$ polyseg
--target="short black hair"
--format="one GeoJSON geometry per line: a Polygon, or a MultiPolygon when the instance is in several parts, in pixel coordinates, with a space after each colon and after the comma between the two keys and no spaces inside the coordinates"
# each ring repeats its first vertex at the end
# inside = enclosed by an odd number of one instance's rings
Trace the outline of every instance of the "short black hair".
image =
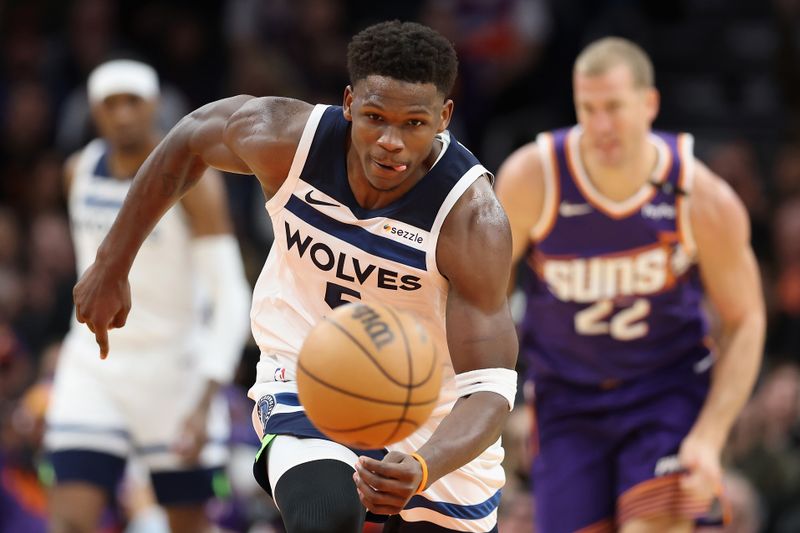
{"type": "Polygon", "coordinates": [[[386,76],[397,80],[415,83],[433,83],[439,92],[445,96],[449,95],[456,79],[458,64],[456,53],[450,41],[433,29],[417,23],[395,20],[372,25],[355,35],[348,46],[348,68],[351,85],[371,75],[386,76]]]}

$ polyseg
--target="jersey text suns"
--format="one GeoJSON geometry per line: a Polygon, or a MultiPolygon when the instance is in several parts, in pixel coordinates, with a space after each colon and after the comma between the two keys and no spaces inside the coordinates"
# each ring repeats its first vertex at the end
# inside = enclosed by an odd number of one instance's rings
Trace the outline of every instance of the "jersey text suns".
{"type": "Polygon", "coordinates": [[[546,283],[550,291],[560,300],[565,302],[588,303],[600,300],[631,296],[645,296],[659,293],[672,287],[676,278],[684,273],[690,266],[690,260],[680,246],[674,248],[658,244],[653,246],[627,252],[584,258],[549,258],[537,253],[535,258],[536,268],[546,283]]]}

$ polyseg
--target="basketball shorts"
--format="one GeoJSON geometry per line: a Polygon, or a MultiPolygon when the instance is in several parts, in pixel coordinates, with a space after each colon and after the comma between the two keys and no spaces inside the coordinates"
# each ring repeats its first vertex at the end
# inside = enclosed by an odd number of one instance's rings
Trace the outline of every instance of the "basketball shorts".
{"type": "MultiPolygon", "coordinates": [[[[278,476],[267,475],[267,465],[287,471],[290,465],[275,465],[268,459],[270,442],[284,434],[313,440],[307,448],[315,452],[305,459],[304,453],[290,454],[281,449],[281,456],[295,464],[324,458],[337,459],[353,465],[358,455],[367,455],[380,460],[390,449],[406,453],[414,452],[427,441],[444,416],[452,409],[452,403],[437,407],[428,422],[407,438],[382,450],[350,450],[342,445],[334,445],[344,450],[324,452],[331,447],[320,446],[318,439],[330,440],[310,423],[298,399],[295,381],[259,382],[252,387],[249,394],[256,402],[253,411],[253,425],[263,444],[254,464],[254,473],[261,486],[271,494],[270,482],[276,485],[278,476]]],[[[422,493],[413,497],[400,515],[405,522],[428,522],[457,531],[485,533],[494,529],[497,522],[497,509],[505,476],[501,465],[503,450],[498,440],[473,461],[438,480],[422,493]]],[[[367,520],[380,521],[384,518],[368,515],[367,520]]]]}
{"type": "Polygon", "coordinates": [[[531,468],[536,503],[536,531],[543,533],[585,531],[612,531],[631,519],[666,514],[696,518],[709,511],[710,500],[697,500],[680,490],[678,483],[682,470],[676,458],[680,444],[693,425],[707,395],[710,380],[708,365],[685,363],[650,376],[609,389],[569,384],[550,380],[538,380],[535,385],[535,403],[538,440],[538,453],[531,468]]]}
{"type": "Polygon", "coordinates": [[[150,471],[157,497],[161,503],[183,502],[202,487],[206,496],[189,498],[195,500],[207,499],[228,457],[229,418],[224,398],[218,396],[210,409],[207,424],[207,441],[200,455],[198,464],[188,466],[171,450],[180,437],[183,423],[190,416],[203,391],[206,381],[193,370],[194,366],[174,354],[126,353],[116,348],[105,362],[99,359],[96,348],[65,342],[60,356],[46,418],[45,445],[48,458],[55,471],[56,482],[71,480],[87,481],[112,491],[123,474],[126,458],[133,455],[150,471]]]}

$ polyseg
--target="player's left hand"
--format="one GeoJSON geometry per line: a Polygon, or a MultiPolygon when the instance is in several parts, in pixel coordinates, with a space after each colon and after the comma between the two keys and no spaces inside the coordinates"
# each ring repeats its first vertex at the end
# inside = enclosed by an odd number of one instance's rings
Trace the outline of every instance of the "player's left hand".
{"type": "Polygon", "coordinates": [[[376,514],[387,515],[399,514],[408,501],[415,493],[422,479],[422,466],[411,456],[400,452],[392,451],[385,456],[381,462],[364,456],[360,456],[355,466],[356,470],[353,477],[361,501],[366,509],[376,514]]]}
{"type": "Polygon", "coordinates": [[[124,326],[131,308],[131,295],[130,286],[126,274],[120,274],[118,270],[99,264],[96,260],[83,274],[73,289],[73,297],[77,322],[86,324],[90,331],[95,334],[95,338],[100,350],[100,358],[105,359],[109,353],[108,330],[124,326]]]}
{"type": "Polygon", "coordinates": [[[681,488],[696,497],[702,499],[708,499],[720,495],[722,488],[722,471],[720,458],[721,450],[716,444],[708,440],[690,433],[682,442],[679,452],[679,459],[682,465],[686,469],[686,473],[681,480],[681,488]]]}
{"type": "Polygon", "coordinates": [[[207,440],[207,435],[206,422],[207,418],[206,413],[201,410],[201,412],[196,411],[184,421],[181,432],[179,433],[177,441],[173,444],[173,451],[179,455],[186,464],[197,464],[201,452],[207,440]]]}

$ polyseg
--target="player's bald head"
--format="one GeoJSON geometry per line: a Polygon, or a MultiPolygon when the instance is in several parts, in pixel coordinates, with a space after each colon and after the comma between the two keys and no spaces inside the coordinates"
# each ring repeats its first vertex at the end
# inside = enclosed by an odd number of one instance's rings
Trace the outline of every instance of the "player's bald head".
{"type": "Polygon", "coordinates": [[[629,68],[633,79],[634,86],[638,88],[652,88],[654,84],[654,70],[651,60],[642,48],[629,40],[617,37],[606,37],[590,44],[580,53],[574,64],[573,75],[595,76],[604,74],[618,65],[624,65],[629,68]]]}

